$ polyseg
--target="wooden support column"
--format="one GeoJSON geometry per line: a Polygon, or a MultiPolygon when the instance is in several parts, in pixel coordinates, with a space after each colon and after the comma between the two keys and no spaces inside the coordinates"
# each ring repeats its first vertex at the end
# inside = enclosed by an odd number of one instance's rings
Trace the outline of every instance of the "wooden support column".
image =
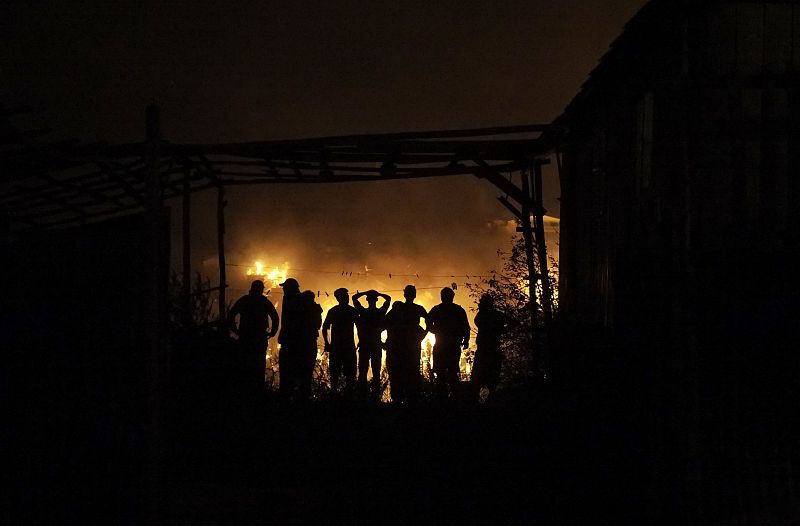
{"type": "Polygon", "coordinates": [[[183,243],[182,266],[182,293],[184,322],[187,327],[191,325],[193,321],[192,316],[191,279],[192,281],[191,266],[191,184],[190,179],[191,173],[191,169],[187,168],[184,175],[182,191],[182,234],[183,243]]]}
{"type": "Polygon", "coordinates": [[[533,160],[532,168],[533,186],[533,206],[535,235],[542,287],[542,307],[545,327],[548,332],[552,321],[552,291],[550,285],[546,243],[544,225],[544,216],[546,212],[543,205],[542,166],[548,162],[540,159],[533,160]]]}
{"type": "MultiPolygon", "coordinates": [[[[521,233],[524,241],[529,283],[529,311],[531,322],[531,342],[535,341],[539,317],[536,284],[542,275],[536,272],[536,252],[540,253],[540,265],[542,265],[541,254],[544,254],[544,263],[542,267],[546,273],[546,251],[541,249],[544,243],[542,214],[544,210],[541,204],[541,174],[539,167],[547,161],[537,160],[520,170],[521,180],[521,187],[518,187],[509,180],[505,179],[497,170],[480,159],[474,160],[481,168],[475,175],[481,178],[485,178],[509,196],[497,198],[521,222],[517,230],[521,233]],[[539,204],[534,199],[538,186],[539,204]],[[519,204],[519,208],[508,199],[511,198],[519,204]],[[541,219],[532,223],[532,216],[541,219]],[[541,232],[534,227],[542,226],[541,232]]],[[[543,307],[546,326],[552,314],[549,304],[543,307]]],[[[550,295],[545,296],[550,288],[543,283],[543,304],[547,304],[551,299],[550,295]]]]}
{"type": "Polygon", "coordinates": [[[531,173],[526,170],[521,171],[522,185],[522,191],[525,197],[520,204],[522,208],[520,218],[521,224],[518,230],[522,233],[525,246],[526,259],[529,277],[529,305],[531,321],[531,328],[532,346],[535,339],[537,328],[538,316],[536,286],[537,276],[535,265],[534,252],[533,226],[531,222],[531,208],[532,200],[531,173]]]}
{"type": "Polygon", "coordinates": [[[147,467],[148,504],[147,509],[148,520],[154,524],[160,523],[160,507],[162,474],[161,401],[164,378],[162,367],[166,362],[164,355],[164,345],[162,317],[165,310],[163,279],[166,250],[164,246],[163,210],[162,193],[159,167],[160,131],[159,109],[154,103],[146,108],[146,132],[148,165],[147,184],[147,209],[150,231],[150,255],[148,327],[149,351],[148,400],[147,467]]]}
{"type": "Polygon", "coordinates": [[[226,270],[225,247],[224,239],[225,235],[225,219],[224,210],[227,203],[225,197],[225,187],[219,180],[217,183],[217,222],[218,244],[219,282],[219,317],[220,323],[224,326],[226,315],[226,270]]]}

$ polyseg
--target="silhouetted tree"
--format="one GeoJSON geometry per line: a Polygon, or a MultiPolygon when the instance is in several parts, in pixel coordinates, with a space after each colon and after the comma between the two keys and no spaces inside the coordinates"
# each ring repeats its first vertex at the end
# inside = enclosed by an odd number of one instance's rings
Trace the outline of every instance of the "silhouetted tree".
{"type": "MultiPolygon", "coordinates": [[[[537,327],[532,332],[529,304],[528,284],[529,276],[524,241],[521,235],[514,235],[511,239],[511,247],[509,251],[498,250],[498,254],[504,261],[502,270],[491,270],[489,276],[482,278],[478,283],[467,283],[467,287],[476,303],[484,293],[493,296],[495,308],[507,316],[511,322],[501,341],[501,347],[504,357],[501,378],[501,384],[529,379],[541,379],[546,373],[541,359],[542,353],[538,352],[545,344],[545,339],[541,301],[542,295],[540,289],[537,294],[537,327]]],[[[550,285],[553,292],[553,314],[557,318],[558,296],[558,264],[553,257],[549,257],[550,275],[550,285]]],[[[534,253],[537,273],[540,272],[538,258],[534,253]]]]}

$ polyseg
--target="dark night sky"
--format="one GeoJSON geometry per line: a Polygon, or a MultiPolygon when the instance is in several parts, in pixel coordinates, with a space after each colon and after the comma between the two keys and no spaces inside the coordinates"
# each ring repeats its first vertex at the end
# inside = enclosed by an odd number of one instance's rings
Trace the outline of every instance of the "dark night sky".
{"type": "MultiPolygon", "coordinates": [[[[0,100],[6,104],[26,103],[34,107],[37,119],[62,135],[118,142],[142,140],[144,107],[153,98],[161,105],[163,136],[173,142],[226,142],[363,133],[460,128],[549,122],[561,112],[624,24],[646,2],[642,0],[385,1],[212,2],[74,1],[65,2],[8,2],[0,11],[4,46],[0,47],[0,100]]],[[[257,257],[299,268],[345,270],[366,264],[382,270],[433,273],[475,273],[496,265],[495,251],[507,245],[509,215],[496,201],[497,192],[487,183],[469,177],[312,187],[293,185],[238,189],[229,196],[229,261],[247,263],[257,257]]],[[[194,234],[195,263],[215,259],[214,223],[207,194],[196,199],[194,234]]],[[[331,277],[297,274],[302,286],[329,288],[331,277]]],[[[547,173],[556,197],[555,171],[547,173]]],[[[213,276],[217,269],[204,265],[203,270],[213,276]]],[[[554,199],[547,207],[556,213],[554,199]]]]}

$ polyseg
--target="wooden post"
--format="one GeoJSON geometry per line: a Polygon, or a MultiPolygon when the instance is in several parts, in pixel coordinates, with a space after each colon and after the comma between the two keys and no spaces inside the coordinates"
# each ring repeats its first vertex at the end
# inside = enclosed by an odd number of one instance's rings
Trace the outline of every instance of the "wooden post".
{"type": "Polygon", "coordinates": [[[538,159],[533,161],[532,170],[532,174],[534,181],[533,190],[534,188],[533,199],[534,203],[533,210],[534,215],[535,235],[540,271],[540,277],[542,285],[542,306],[544,318],[545,328],[548,332],[552,321],[552,291],[550,287],[548,261],[544,225],[544,219],[545,211],[543,203],[542,166],[546,162],[538,159]]]}
{"type": "Polygon", "coordinates": [[[218,181],[217,190],[217,222],[218,244],[219,282],[219,319],[221,326],[224,326],[226,315],[226,272],[225,249],[224,239],[225,235],[225,219],[224,210],[226,205],[225,194],[225,189],[222,183],[218,181]]]}
{"type": "Polygon", "coordinates": [[[485,177],[497,187],[505,192],[519,203],[520,209],[515,206],[504,196],[497,199],[521,221],[516,231],[522,233],[524,242],[529,282],[529,311],[530,313],[532,346],[536,336],[538,315],[536,285],[538,278],[536,270],[536,262],[534,252],[534,226],[531,220],[534,203],[533,189],[531,180],[534,176],[532,167],[530,172],[525,169],[520,170],[521,180],[521,188],[517,187],[507,180],[485,163],[477,160],[478,164],[484,169],[476,174],[480,177],[485,177]]]}
{"type": "Polygon", "coordinates": [[[193,321],[192,313],[191,282],[192,279],[191,270],[191,188],[190,181],[191,169],[187,168],[184,174],[182,193],[182,228],[183,238],[182,281],[183,307],[184,322],[187,327],[191,325],[193,321]]]}
{"type": "Polygon", "coordinates": [[[520,219],[521,221],[521,226],[520,230],[523,236],[524,243],[529,276],[529,305],[531,321],[531,327],[532,347],[535,340],[537,320],[538,320],[536,286],[537,274],[535,269],[533,230],[531,222],[531,206],[532,202],[531,189],[531,174],[523,170],[521,174],[524,198],[521,203],[522,211],[520,219]]]}
{"type": "Polygon", "coordinates": [[[163,376],[162,371],[163,358],[162,315],[164,310],[162,281],[164,261],[162,211],[162,192],[159,167],[160,125],[159,109],[154,103],[146,108],[146,136],[149,168],[147,188],[148,193],[147,208],[150,230],[150,265],[149,284],[150,302],[148,314],[149,349],[148,406],[147,465],[148,500],[147,513],[149,522],[156,524],[160,522],[161,466],[161,401],[163,376]]]}

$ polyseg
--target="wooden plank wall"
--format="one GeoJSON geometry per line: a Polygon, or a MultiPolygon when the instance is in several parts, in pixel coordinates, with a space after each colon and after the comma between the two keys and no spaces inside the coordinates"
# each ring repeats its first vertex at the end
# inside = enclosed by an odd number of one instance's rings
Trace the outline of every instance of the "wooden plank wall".
{"type": "Polygon", "coordinates": [[[656,515],[675,502],[690,522],[735,521],[742,524],[775,523],[796,507],[797,446],[786,436],[787,425],[796,421],[798,360],[790,350],[797,339],[790,328],[800,313],[796,253],[800,247],[800,6],[790,2],[719,2],[686,13],[689,69],[677,68],[680,43],[668,35],[655,47],[632,40],[641,54],[605,78],[596,74],[578,115],[572,115],[575,134],[565,152],[562,203],[561,273],[563,314],[587,332],[582,345],[596,343],[599,328],[612,334],[621,356],[629,362],[623,374],[648,378],[644,383],[629,382],[648,398],[650,435],[655,471],[651,492],[656,515]],[[644,188],[639,168],[646,153],[640,142],[638,106],[652,92],[654,126],[651,182],[644,188]]]}

